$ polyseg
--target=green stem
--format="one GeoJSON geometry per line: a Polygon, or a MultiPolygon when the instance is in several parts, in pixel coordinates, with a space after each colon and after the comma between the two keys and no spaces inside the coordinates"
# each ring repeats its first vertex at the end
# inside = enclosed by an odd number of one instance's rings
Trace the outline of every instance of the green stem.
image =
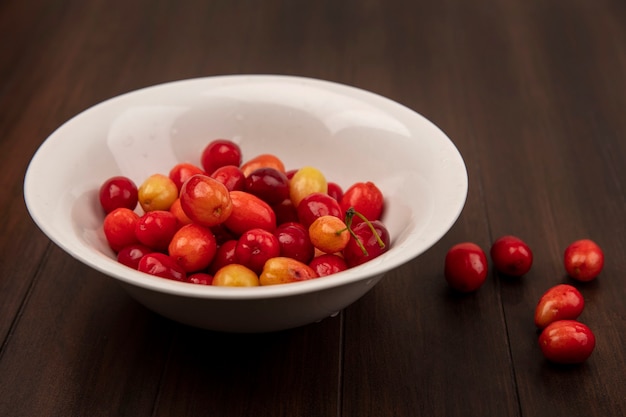
{"type": "Polygon", "coordinates": [[[369,254],[361,241],[351,228],[352,221],[355,214],[361,215],[355,211],[353,207],[350,207],[346,212],[345,218],[345,222],[348,230],[350,234],[354,239],[364,255],[364,256],[368,256],[369,254]]]}

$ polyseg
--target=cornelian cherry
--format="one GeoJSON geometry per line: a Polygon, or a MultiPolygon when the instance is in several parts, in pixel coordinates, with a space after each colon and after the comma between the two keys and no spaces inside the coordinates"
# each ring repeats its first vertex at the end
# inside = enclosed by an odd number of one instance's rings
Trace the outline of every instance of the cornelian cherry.
{"type": "Polygon", "coordinates": [[[178,222],[176,216],[169,211],[157,210],[146,213],[140,217],[135,226],[135,233],[139,242],[146,246],[151,248],[155,251],[165,251],[174,235],[178,229],[178,222]]]}
{"type": "Polygon", "coordinates": [[[594,350],[596,342],[595,336],[588,326],[575,320],[558,320],[548,325],[541,333],[538,340],[540,348],[545,358],[552,362],[560,364],[578,364],[587,360],[594,350]]]}
{"type": "Polygon", "coordinates": [[[248,230],[256,228],[272,231],[276,230],[276,216],[270,205],[259,198],[249,193],[242,191],[231,191],[230,196],[233,208],[230,215],[223,223],[226,228],[235,234],[239,236],[248,230]]]}
{"type": "Polygon", "coordinates": [[[240,147],[232,141],[225,139],[216,139],[208,143],[201,155],[201,164],[206,174],[210,175],[215,172],[218,168],[228,165],[241,166],[242,154],[240,147]]]}
{"type": "Polygon", "coordinates": [[[364,263],[379,256],[388,251],[390,244],[390,236],[388,230],[382,222],[377,220],[372,222],[361,219],[361,223],[354,225],[349,225],[352,231],[350,240],[342,252],[345,260],[348,267],[353,267],[364,263]]]}
{"type": "Polygon", "coordinates": [[[494,242],[490,250],[490,253],[494,267],[499,272],[508,276],[517,277],[524,275],[530,270],[533,260],[533,254],[529,246],[522,240],[515,236],[507,235],[499,238],[494,242]]]}
{"type": "Polygon", "coordinates": [[[202,168],[190,163],[186,162],[181,163],[177,164],[171,169],[169,173],[169,177],[174,183],[179,191],[186,180],[192,176],[198,174],[205,174],[202,168]]]}
{"type": "Polygon", "coordinates": [[[538,303],[535,310],[534,320],[537,327],[542,329],[554,321],[566,319],[577,319],[583,311],[585,303],[582,294],[573,286],[566,284],[559,284],[550,288],[543,294],[538,303]]]}
{"type": "Polygon", "coordinates": [[[139,262],[137,270],[152,275],[177,281],[185,281],[186,277],[186,271],[171,257],[169,255],[158,252],[153,252],[143,256],[139,262]]]}
{"type": "Polygon", "coordinates": [[[135,183],[125,176],[116,176],[110,178],[103,183],[99,190],[99,201],[106,214],[109,213],[117,208],[126,208],[134,210],[138,202],[138,189],[135,183]]]}
{"type": "MultiPolygon", "coordinates": [[[[356,211],[360,213],[370,221],[379,220],[384,210],[384,199],[381,190],[372,182],[358,182],[349,187],[344,193],[340,201],[341,209],[345,212],[351,207],[356,211]]],[[[360,222],[361,218],[354,218],[355,222],[360,222]]]]}
{"type": "Polygon", "coordinates": [[[268,167],[263,167],[252,171],[245,179],[245,190],[261,199],[271,205],[280,203],[289,197],[289,181],[284,173],[274,168],[268,167]]]}
{"type": "Polygon", "coordinates": [[[134,269],[138,269],[139,262],[144,255],[154,252],[151,248],[141,244],[132,244],[125,247],[120,250],[117,255],[117,260],[122,264],[134,269]]]}
{"type": "Polygon", "coordinates": [[[581,239],[570,244],[566,249],[564,253],[564,263],[565,269],[570,277],[578,281],[586,282],[595,279],[600,273],[604,266],[604,253],[600,247],[593,241],[589,239],[581,239]]]}
{"type": "Polygon", "coordinates": [[[237,263],[237,259],[235,254],[235,250],[237,245],[238,240],[234,239],[226,241],[219,246],[218,247],[214,257],[209,267],[209,273],[215,274],[218,270],[227,265],[237,263]]]}
{"type": "Polygon", "coordinates": [[[338,218],[343,218],[344,214],[337,201],[326,193],[315,192],[304,197],[298,205],[296,210],[297,212],[299,221],[307,228],[318,218],[327,215],[331,215],[338,218]]]}
{"type": "Polygon", "coordinates": [[[310,240],[314,247],[325,253],[334,253],[341,252],[347,245],[351,237],[348,227],[342,220],[337,217],[330,215],[326,215],[317,218],[310,226],[308,230],[310,240]]]}
{"type": "Polygon", "coordinates": [[[212,232],[208,228],[195,224],[189,224],[180,228],[171,239],[168,248],[169,255],[187,272],[196,272],[204,269],[208,267],[213,259],[217,249],[216,242],[212,232]]]}
{"type": "Polygon", "coordinates": [[[319,277],[326,276],[340,272],[349,269],[345,261],[342,257],[335,254],[323,254],[313,258],[309,264],[310,267],[316,272],[319,277]]]}
{"type": "Polygon", "coordinates": [[[239,264],[246,266],[257,274],[261,272],[266,261],[269,259],[280,255],[280,245],[278,239],[273,233],[263,229],[254,228],[247,231],[242,234],[238,240],[235,250],[235,256],[239,264]]]}
{"type": "Polygon", "coordinates": [[[219,182],[223,184],[229,191],[235,191],[233,190],[243,191],[245,187],[245,177],[243,173],[240,168],[234,165],[227,165],[219,168],[214,171],[210,176],[215,179],[219,182]]]}
{"type": "Polygon", "coordinates": [[[186,215],[194,222],[207,227],[218,225],[224,222],[231,214],[233,207],[229,192],[223,184],[208,176],[204,175],[194,175],[184,183],[180,192],[180,200],[181,206],[186,215]]]}
{"type": "Polygon", "coordinates": [[[127,246],[137,243],[139,243],[135,233],[135,228],[140,216],[133,211],[127,208],[117,208],[105,216],[103,224],[103,230],[107,241],[110,247],[116,252],[127,246]]]}
{"type": "Polygon", "coordinates": [[[280,255],[284,257],[289,257],[304,263],[308,263],[314,256],[314,247],[309,237],[308,231],[302,224],[295,222],[288,222],[279,225],[274,233],[278,239],[280,247],[280,255]]]}
{"type": "Polygon", "coordinates": [[[483,285],[486,279],[488,270],[488,265],[486,256],[484,252],[477,244],[470,242],[465,242],[454,245],[450,248],[445,257],[444,276],[451,288],[461,292],[470,292],[475,291],[483,285]]]}
{"type": "Polygon", "coordinates": [[[335,199],[338,203],[342,199],[343,195],[343,190],[340,185],[334,182],[328,182],[327,185],[327,191],[328,195],[335,199]]]}
{"type": "Polygon", "coordinates": [[[280,158],[273,154],[260,154],[242,164],[241,169],[246,177],[250,175],[254,170],[261,168],[273,168],[281,172],[285,173],[285,168],[284,164],[280,158]]]}
{"type": "Polygon", "coordinates": [[[198,272],[190,274],[185,281],[188,282],[201,285],[212,285],[213,280],[213,276],[207,273],[199,272],[198,272]]]}

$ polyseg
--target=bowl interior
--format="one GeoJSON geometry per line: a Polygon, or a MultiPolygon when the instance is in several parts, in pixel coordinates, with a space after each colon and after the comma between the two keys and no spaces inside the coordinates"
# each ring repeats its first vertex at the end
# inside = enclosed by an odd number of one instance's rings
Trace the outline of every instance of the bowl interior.
{"type": "Polygon", "coordinates": [[[364,90],[325,81],[296,77],[258,75],[212,77],[173,82],[132,92],[98,104],[65,123],[44,142],[31,161],[25,180],[25,198],[30,214],[41,229],[57,244],[74,257],[103,272],[128,283],[158,290],[199,297],[237,297],[278,296],[294,292],[315,290],[377,275],[408,261],[429,248],[447,232],[462,211],[467,191],[467,174],[462,158],[453,144],[442,131],[417,113],[397,103],[364,90]],[[320,168],[327,178],[345,188],[358,181],[373,181],[383,190],[386,202],[384,221],[392,237],[392,249],[384,255],[364,265],[329,278],[271,288],[233,289],[194,286],[146,276],[118,264],[105,241],[101,228],[103,215],[97,200],[97,190],[102,182],[113,175],[126,175],[138,184],[155,172],[167,174],[174,164],[185,161],[199,164],[201,151],[214,138],[230,138],[241,146],[245,159],[264,153],[272,153],[282,158],[288,170],[308,165],[320,168]]]}

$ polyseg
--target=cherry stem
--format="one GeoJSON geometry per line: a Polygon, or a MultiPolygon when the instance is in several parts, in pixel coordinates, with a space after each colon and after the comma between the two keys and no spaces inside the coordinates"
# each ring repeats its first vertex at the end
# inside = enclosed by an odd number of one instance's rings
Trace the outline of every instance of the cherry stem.
{"type": "Polygon", "coordinates": [[[345,219],[346,228],[336,232],[338,235],[347,229],[352,237],[353,237],[364,255],[364,256],[368,256],[369,254],[367,250],[361,241],[352,229],[351,225],[352,225],[353,218],[355,215],[365,222],[368,226],[377,240],[378,244],[381,248],[385,248],[385,244],[382,240],[380,236],[372,224],[365,216],[358,212],[351,206],[346,212],[345,219]]]}

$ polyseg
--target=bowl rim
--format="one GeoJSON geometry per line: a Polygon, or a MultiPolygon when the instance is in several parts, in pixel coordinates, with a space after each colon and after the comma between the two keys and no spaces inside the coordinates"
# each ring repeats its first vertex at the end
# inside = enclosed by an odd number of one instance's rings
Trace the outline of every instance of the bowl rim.
{"type": "Polygon", "coordinates": [[[398,102],[371,91],[345,84],[321,79],[291,75],[259,74],[231,74],[191,78],[171,81],[144,87],[117,95],[100,102],[78,113],[62,124],[43,141],[33,155],[27,167],[24,178],[24,199],[30,216],[43,233],[54,243],[75,259],[102,273],[126,284],[168,294],[195,298],[218,299],[263,299],[307,294],[366,280],[371,280],[412,260],[429,249],[445,235],[458,219],[464,207],[468,192],[468,178],[467,169],[460,153],[450,138],[435,124],[416,111],[398,102]],[[420,120],[447,142],[439,144],[446,148],[448,163],[455,166],[455,195],[444,224],[441,225],[440,232],[419,250],[415,251],[408,250],[405,256],[396,256],[387,262],[381,262],[386,259],[386,254],[382,255],[376,264],[369,262],[326,277],[280,285],[252,287],[221,287],[200,285],[175,281],[153,276],[131,269],[102,254],[102,260],[85,247],[76,248],[64,242],[45,221],[33,194],[36,167],[51,147],[61,138],[65,127],[86,113],[96,112],[102,107],[117,101],[123,101],[156,89],[175,89],[180,85],[192,83],[205,84],[228,82],[245,83],[251,81],[255,82],[264,80],[276,82],[300,83],[343,94],[356,94],[374,103],[381,103],[411,114],[420,120]]]}

